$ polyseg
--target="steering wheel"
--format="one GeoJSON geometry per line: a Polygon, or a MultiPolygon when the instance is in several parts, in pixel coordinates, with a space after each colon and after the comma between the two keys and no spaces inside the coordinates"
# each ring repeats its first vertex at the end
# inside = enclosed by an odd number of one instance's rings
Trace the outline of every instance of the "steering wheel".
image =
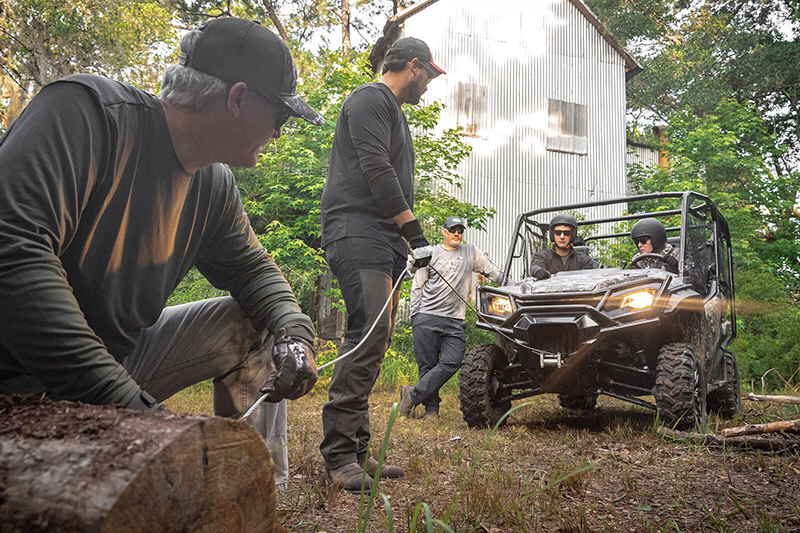
{"type": "Polygon", "coordinates": [[[632,259],[630,264],[629,269],[638,268],[644,268],[637,264],[645,259],[657,259],[661,263],[668,266],[664,259],[662,254],[654,253],[643,253],[632,259]]]}

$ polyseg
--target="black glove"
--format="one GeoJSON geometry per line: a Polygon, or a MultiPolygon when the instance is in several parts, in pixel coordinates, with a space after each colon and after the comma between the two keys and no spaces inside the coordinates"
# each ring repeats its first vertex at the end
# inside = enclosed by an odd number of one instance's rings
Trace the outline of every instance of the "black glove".
{"type": "Polygon", "coordinates": [[[145,410],[159,412],[165,411],[165,407],[157,402],[154,397],[142,389],[134,398],[127,403],[124,407],[128,409],[145,410]]]}
{"type": "Polygon", "coordinates": [[[551,276],[550,272],[544,268],[536,265],[532,265],[530,269],[530,275],[538,280],[549,279],[551,276]]]}
{"type": "Polygon", "coordinates": [[[268,371],[266,383],[259,391],[263,393],[270,393],[266,401],[277,403],[284,399],[295,400],[308,393],[317,381],[318,375],[316,366],[315,353],[312,347],[308,332],[303,327],[291,327],[279,331],[272,350],[271,359],[268,363],[268,371]]]}
{"type": "MultiPolygon", "coordinates": [[[[420,223],[417,218],[405,223],[401,228],[401,234],[407,241],[413,251],[419,248],[430,247],[429,243],[425,236],[420,223]]],[[[415,257],[412,251],[412,256],[414,259],[413,268],[418,269],[428,265],[431,258],[431,254],[423,254],[422,257],[415,257]]]]}

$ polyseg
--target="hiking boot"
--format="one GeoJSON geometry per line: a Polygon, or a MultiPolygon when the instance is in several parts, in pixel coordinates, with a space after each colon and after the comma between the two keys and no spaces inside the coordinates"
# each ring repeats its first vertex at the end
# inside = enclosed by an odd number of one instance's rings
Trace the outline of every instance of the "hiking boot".
{"type": "MultiPolygon", "coordinates": [[[[382,466],[380,474],[380,478],[387,478],[392,479],[405,477],[405,473],[404,469],[398,466],[389,465],[384,463],[382,466]]],[[[368,474],[374,478],[377,472],[378,465],[378,461],[371,457],[369,457],[366,464],[366,470],[368,474]]],[[[360,466],[364,466],[363,461],[360,466]]]]}
{"type": "Polygon", "coordinates": [[[357,494],[361,492],[363,480],[364,491],[370,491],[373,480],[370,475],[366,475],[360,465],[354,462],[335,469],[326,469],[327,478],[331,483],[341,486],[347,493],[357,494]]]}
{"type": "Polygon", "coordinates": [[[425,416],[424,414],[423,420],[427,420],[429,421],[433,420],[437,420],[439,416],[439,411],[426,411],[425,416]]]}
{"type": "Polygon", "coordinates": [[[414,406],[410,395],[411,391],[411,387],[402,385],[400,391],[401,400],[399,406],[399,415],[403,417],[409,417],[410,414],[414,406]]]}

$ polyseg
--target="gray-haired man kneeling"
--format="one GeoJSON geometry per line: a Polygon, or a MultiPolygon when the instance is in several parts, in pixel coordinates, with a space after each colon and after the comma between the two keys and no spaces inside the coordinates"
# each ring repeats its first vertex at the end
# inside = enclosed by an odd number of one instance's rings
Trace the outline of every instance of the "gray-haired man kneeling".
{"type": "Polygon", "coordinates": [[[215,414],[238,417],[265,391],[271,391],[270,404],[265,404],[248,419],[264,436],[276,462],[276,483],[281,489],[287,481],[285,401],[307,393],[316,381],[312,323],[299,307],[293,291],[255,235],[245,213],[229,165],[254,167],[261,147],[280,134],[280,128],[291,115],[322,125],[321,117],[295,94],[296,71],[287,46],[272,32],[251,21],[223,17],[191,31],[182,39],[180,64],[166,68],[160,99],[130,86],[93,75],[71,75],[43,88],[0,141],[0,321],[0,394],[30,393],[93,404],[116,403],[134,409],[160,409],[158,402],[199,381],[213,378],[215,414]],[[215,286],[232,295],[163,309],[170,294],[193,265],[215,286]]]}

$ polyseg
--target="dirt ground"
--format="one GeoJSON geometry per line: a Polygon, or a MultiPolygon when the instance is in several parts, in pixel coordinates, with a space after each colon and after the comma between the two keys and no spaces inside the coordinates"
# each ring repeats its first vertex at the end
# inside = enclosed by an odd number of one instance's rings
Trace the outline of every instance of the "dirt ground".
{"type": "MultiPolygon", "coordinates": [[[[654,412],[601,396],[596,412],[584,413],[562,409],[551,394],[535,398],[511,414],[509,423],[496,434],[467,428],[461,417],[455,394],[444,396],[441,415],[438,420],[398,419],[392,428],[387,454],[388,462],[406,468],[406,479],[380,482],[379,490],[390,504],[392,520],[390,527],[384,498],[376,498],[365,531],[409,531],[415,511],[420,512],[415,531],[426,531],[424,503],[428,505],[432,517],[441,519],[455,532],[587,531],[800,531],[800,453],[795,449],[778,453],[699,446],[663,439],[657,432],[654,412]]],[[[314,394],[290,404],[289,450],[291,473],[290,488],[278,498],[280,521],[295,532],[347,532],[357,530],[366,501],[333,488],[324,480],[324,467],[318,448],[321,437],[320,413],[325,395],[314,394]]],[[[710,431],[751,423],[800,418],[799,409],[744,402],[742,415],[728,422],[709,416],[710,431]]],[[[396,391],[374,393],[370,400],[370,417],[374,442],[383,442],[392,403],[398,400],[396,391]]],[[[380,454],[380,444],[372,444],[371,453],[380,454]]]]}

